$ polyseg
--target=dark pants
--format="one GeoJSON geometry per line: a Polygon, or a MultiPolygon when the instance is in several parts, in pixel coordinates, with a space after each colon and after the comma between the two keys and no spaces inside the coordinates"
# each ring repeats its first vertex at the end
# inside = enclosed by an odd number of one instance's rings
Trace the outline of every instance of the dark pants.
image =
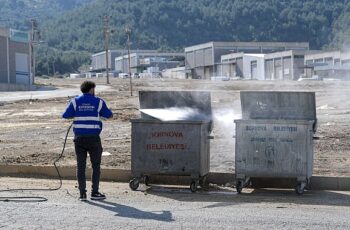
{"type": "Polygon", "coordinates": [[[79,187],[80,192],[86,192],[86,179],[85,174],[87,153],[89,153],[92,167],[92,193],[100,191],[99,190],[100,172],[100,168],[102,152],[103,151],[100,137],[98,135],[94,136],[79,136],[74,138],[76,156],[77,158],[77,176],[79,187]]]}

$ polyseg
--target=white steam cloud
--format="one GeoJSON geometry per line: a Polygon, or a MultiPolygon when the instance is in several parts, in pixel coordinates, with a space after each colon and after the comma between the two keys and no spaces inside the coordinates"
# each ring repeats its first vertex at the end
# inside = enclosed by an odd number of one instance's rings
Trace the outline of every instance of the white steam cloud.
{"type": "Polygon", "coordinates": [[[214,122],[215,120],[216,124],[213,125],[216,125],[221,126],[227,128],[232,128],[234,125],[234,120],[239,119],[241,119],[241,114],[235,113],[234,109],[230,108],[226,108],[228,109],[218,109],[213,111],[214,122]]]}
{"type": "Polygon", "coordinates": [[[162,121],[189,120],[195,119],[197,120],[201,119],[205,119],[206,115],[205,114],[201,114],[199,110],[194,108],[186,107],[169,107],[171,108],[151,109],[140,109],[141,112],[147,114],[147,115],[160,120],[162,121]]]}

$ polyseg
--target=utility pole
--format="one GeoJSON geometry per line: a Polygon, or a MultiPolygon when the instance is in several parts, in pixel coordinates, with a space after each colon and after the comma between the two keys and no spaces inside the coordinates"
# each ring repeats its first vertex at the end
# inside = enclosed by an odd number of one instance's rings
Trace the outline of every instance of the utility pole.
{"type": "Polygon", "coordinates": [[[55,60],[54,58],[52,64],[53,71],[53,75],[54,77],[56,72],[55,69],[55,60]]]}
{"type": "Polygon", "coordinates": [[[31,69],[32,79],[29,81],[31,81],[33,85],[35,81],[36,67],[36,63],[34,45],[41,44],[41,34],[39,29],[38,28],[38,24],[36,19],[31,19],[31,24],[30,41],[30,53],[31,69]]]}
{"type": "Polygon", "coordinates": [[[32,78],[31,81],[33,85],[35,81],[35,72],[36,74],[35,67],[36,63],[35,62],[34,43],[36,39],[36,38],[35,34],[37,29],[37,23],[35,19],[31,19],[31,27],[30,42],[30,46],[31,54],[30,54],[32,73],[31,71],[32,78]]]}
{"type": "Polygon", "coordinates": [[[104,37],[105,41],[106,63],[106,70],[107,84],[110,84],[109,77],[109,59],[108,55],[109,49],[109,43],[110,33],[112,32],[109,27],[110,16],[106,15],[104,17],[104,37]]]}
{"type": "Polygon", "coordinates": [[[132,32],[130,28],[128,26],[125,30],[126,33],[128,38],[127,42],[128,50],[128,72],[130,73],[128,73],[130,81],[130,95],[133,96],[132,81],[131,70],[131,66],[130,49],[131,44],[130,42],[131,36],[131,32],[132,32]]]}

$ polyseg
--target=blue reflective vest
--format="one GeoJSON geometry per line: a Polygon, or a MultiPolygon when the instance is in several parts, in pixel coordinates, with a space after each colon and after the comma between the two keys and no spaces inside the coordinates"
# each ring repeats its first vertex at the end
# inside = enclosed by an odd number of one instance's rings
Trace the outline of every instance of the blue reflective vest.
{"type": "Polygon", "coordinates": [[[113,116],[112,112],[108,108],[105,102],[101,99],[92,95],[93,94],[86,93],[72,99],[69,104],[65,111],[61,116],[66,119],[74,118],[73,126],[73,130],[76,136],[89,135],[99,135],[102,130],[102,125],[101,118],[109,118],[113,116]]]}

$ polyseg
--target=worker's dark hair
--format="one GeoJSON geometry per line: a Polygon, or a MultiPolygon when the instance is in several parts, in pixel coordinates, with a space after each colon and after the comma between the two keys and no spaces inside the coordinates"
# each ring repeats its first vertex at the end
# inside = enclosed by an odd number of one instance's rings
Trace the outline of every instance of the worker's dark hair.
{"type": "Polygon", "coordinates": [[[82,93],[88,93],[91,89],[96,87],[95,83],[91,81],[85,81],[81,84],[80,88],[82,93]]]}

